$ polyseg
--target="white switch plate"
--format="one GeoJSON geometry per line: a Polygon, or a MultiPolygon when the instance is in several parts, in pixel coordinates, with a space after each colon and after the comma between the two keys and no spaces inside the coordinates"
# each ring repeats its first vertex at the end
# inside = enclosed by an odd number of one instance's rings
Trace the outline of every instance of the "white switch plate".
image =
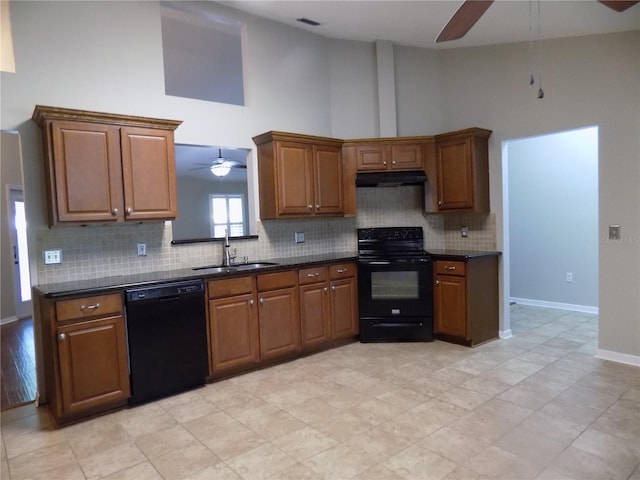
{"type": "Polygon", "coordinates": [[[462,226],[460,227],[461,237],[466,238],[468,237],[468,227],[466,226],[462,226]]]}
{"type": "Polygon", "coordinates": [[[295,243],[304,243],[305,241],[305,237],[304,232],[295,232],[294,235],[295,243]]]}
{"type": "Polygon", "coordinates": [[[566,275],[566,282],[573,282],[573,273],[571,272],[567,272],[566,275]]]}
{"type": "Polygon", "coordinates": [[[45,265],[55,264],[59,264],[62,262],[61,257],[62,257],[61,253],[61,249],[56,249],[52,250],[47,250],[43,252],[43,260],[45,265]]]}
{"type": "Polygon", "coordinates": [[[145,256],[147,255],[146,250],[146,243],[138,243],[137,246],[137,255],[140,256],[145,256]]]}

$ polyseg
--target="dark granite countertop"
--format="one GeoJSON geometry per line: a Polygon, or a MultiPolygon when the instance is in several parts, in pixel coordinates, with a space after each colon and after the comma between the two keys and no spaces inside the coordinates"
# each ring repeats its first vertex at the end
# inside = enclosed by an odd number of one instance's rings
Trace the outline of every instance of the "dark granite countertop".
{"type": "MultiPolygon", "coordinates": [[[[260,262],[270,262],[275,264],[252,269],[232,268],[228,271],[222,272],[204,269],[195,270],[188,268],[175,270],[151,272],[117,276],[104,277],[66,282],[37,285],[35,288],[45,296],[49,298],[54,298],[72,295],[80,295],[93,294],[128,288],[144,286],[173,281],[200,279],[222,278],[232,276],[271,272],[304,266],[344,261],[355,261],[358,253],[350,252],[338,252],[336,253],[281,258],[261,259],[260,262]]],[[[207,265],[204,261],[202,266],[207,265]]],[[[237,267],[241,267],[240,263],[237,267]]]]}
{"type": "Polygon", "coordinates": [[[438,249],[428,249],[427,251],[435,260],[442,259],[463,260],[480,257],[489,256],[499,256],[503,253],[499,251],[491,251],[469,250],[438,249]]]}

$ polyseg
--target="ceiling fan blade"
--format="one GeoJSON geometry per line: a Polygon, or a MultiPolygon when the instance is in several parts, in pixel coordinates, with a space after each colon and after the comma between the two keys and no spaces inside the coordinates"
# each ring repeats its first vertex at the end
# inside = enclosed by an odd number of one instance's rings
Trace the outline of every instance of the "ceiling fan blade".
{"type": "Polygon", "coordinates": [[[442,30],[436,40],[437,43],[459,39],[463,37],[475,24],[485,12],[493,2],[493,0],[466,0],[460,7],[442,30]]]}
{"type": "Polygon", "coordinates": [[[602,4],[618,12],[622,12],[630,8],[636,4],[640,2],[640,0],[597,0],[602,4]]]}

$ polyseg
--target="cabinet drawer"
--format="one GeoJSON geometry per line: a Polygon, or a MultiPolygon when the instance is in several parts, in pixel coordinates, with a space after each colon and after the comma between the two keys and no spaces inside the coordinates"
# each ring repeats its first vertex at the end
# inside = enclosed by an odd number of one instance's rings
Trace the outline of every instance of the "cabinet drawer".
{"type": "Polygon", "coordinates": [[[290,270],[290,271],[262,274],[257,276],[257,287],[258,291],[263,291],[276,289],[297,286],[297,270],[290,270]]]}
{"type": "Polygon", "coordinates": [[[323,282],[327,280],[329,275],[328,267],[314,267],[312,268],[300,269],[298,275],[299,284],[302,285],[323,282]]]}
{"type": "Polygon", "coordinates": [[[97,316],[103,316],[115,313],[121,313],[123,309],[122,295],[117,293],[115,294],[101,295],[58,301],[55,303],[56,317],[57,321],[60,322],[97,316]]]}
{"type": "Polygon", "coordinates": [[[455,275],[464,276],[466,272],[466,266],[465,262],[461,261],[440,261],[440,260],[436,262],[436,273],[438,274],[455,275]]]}
{"type": "Polygon", "coordinates": [[[329,268],[329,275],[332,280],[341,278],[354,277],[355,275],[356,268],[355,264],[351,263],[345,263],[343,264],[331,265],[329,268]]]}
{"type": "Polygon", "coordinates": [[[253,289],[253,276],[247,276],[243,277],[217,280],[211,280],[207,282],[208,294],[209,298],[216,298],[236,295],[252,293],[253,289]]]}

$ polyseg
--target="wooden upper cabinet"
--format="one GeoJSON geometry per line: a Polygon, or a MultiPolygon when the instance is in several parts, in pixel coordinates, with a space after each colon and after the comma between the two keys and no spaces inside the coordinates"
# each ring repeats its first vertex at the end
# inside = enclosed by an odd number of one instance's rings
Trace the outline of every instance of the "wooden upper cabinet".
{"type": "Polygon", "coordinates": [[[46,182],[48,201],[49,226],[64,223],[76,224],[173,219],[177,216],[177,204],[174,137],[173,132],[181,122],[177,121],[128,116],[42,106],[37,105],[32,118],[43,130],[46,182]]]}
{"type": "Polygon", "coordinates": [[[427,166],[427,177],[436,179],[435,186],[431,185],[427,187],[425,206],[427,212],[489,212],[489,177],[488,154],[488,141],[491,131],[477,128],[464,130],[435,136],[435,153],[427,166]]]}
{"type": "Polygon", "coordinates": [[[177,194],[174,138],[173,131],[133,127],[123,127],[120,132],[121,136],[121,141],[125,215],[128,220],[170,219],[177,217],[177,194]]]}
{"type": "Polygon", "coordinates": [[[293,218],[315,216],[340,216],[355,215],[355,168],[350,168],[345,164],[342,154],[342,140],[279,132],[269,132],[253,138],[258,148],[258,175],[259,183],[260,215],[261,219],[293,218]]]}
{"type": "Polygon", "coordinates": [[[346,147],[355,146],[356,164],[356,168],[358,172],[373,172],[403,170],[423,170],[424,166],[423,161],[423,144],[432,141],[430,137],[406,137],[402,138],[385,138],[373,139],[351,140],[345,143],[346,147]]]}

